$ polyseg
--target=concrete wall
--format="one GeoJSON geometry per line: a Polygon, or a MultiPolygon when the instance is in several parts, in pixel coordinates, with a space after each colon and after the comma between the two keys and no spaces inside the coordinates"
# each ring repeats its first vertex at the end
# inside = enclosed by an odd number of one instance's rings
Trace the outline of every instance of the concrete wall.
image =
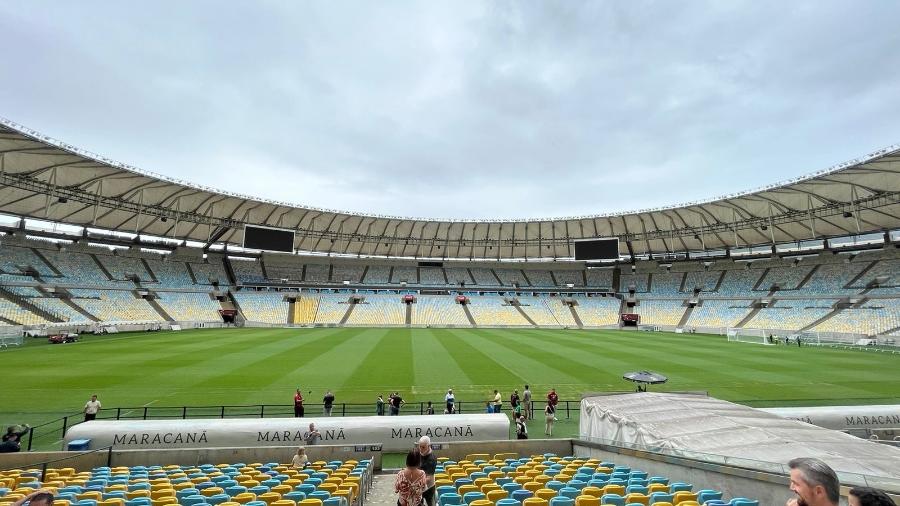
{"type": "MultiPolygon", "coordinates": [[[[606,460],[645,471],[652,475],[666,476],[672,482],[678,481],[693,484],[695,491],[702,489],[710,489],[722,491],[726,500],[735,497],[745,497],[759,500],[761,505],[782,505],[795,496],[789,489],[789,478],[783,475],[749,470],[722,464],[717,464],[653,453],[579,441],[578,441],[573,444],[573,454],[580,457],[606,460]]],[[[842,498],[841,505],[847,506],[846,499],[842,498]]]]}

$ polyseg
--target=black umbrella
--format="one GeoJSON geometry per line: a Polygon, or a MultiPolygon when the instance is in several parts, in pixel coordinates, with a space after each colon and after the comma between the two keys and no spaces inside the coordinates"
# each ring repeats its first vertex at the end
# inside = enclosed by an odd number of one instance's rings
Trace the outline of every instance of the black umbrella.
{"type": "Polygon", "coordinates": [[[625,379],[639,384],[638,388],[639,392],[647,388],[642,389],[640,384],[659,384],[666,383],[668,379],[666,376],[656,373],[648,371],[636,371],[623,374],[623,378],[625,379]]]}

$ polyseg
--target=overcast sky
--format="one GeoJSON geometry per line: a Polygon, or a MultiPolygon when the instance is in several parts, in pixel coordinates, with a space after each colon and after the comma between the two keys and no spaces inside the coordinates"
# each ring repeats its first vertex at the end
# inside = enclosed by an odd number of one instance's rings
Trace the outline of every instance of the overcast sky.
{"type": "Polygon", "coordinates": [[[0,68],[0,115],[66,142],[151,171],[231,191],[314,206],[371,213],[437,218],[532,218],[604,213],[673,204],[752,188],[818,170],[900,141],[900,1],[880,1],[546,2],[521,1],[319,2],[46,2],[30,0],[0,3],[0,32],[4,37],[0,68]]]}

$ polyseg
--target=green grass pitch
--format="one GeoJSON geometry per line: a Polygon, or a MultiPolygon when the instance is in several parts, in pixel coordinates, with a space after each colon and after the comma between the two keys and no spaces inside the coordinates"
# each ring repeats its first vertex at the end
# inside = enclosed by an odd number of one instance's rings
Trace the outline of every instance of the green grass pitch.
{"type": "MultiPolygon", "coordinates": [[[[796,346],[766,346],[728,342],[721,336],[644,332],[572,330],[321,328],[317,329],[218,329],[85,337],[77,344],[51,345],[32,339],[25,346],[0,351],[5,388],[0,391],[0,424],[38,423],[79,412],[91,393],[98,393],[105,409],[121,407],[274,404],[290,405],[294,389],[299,386],[312,402],[320,402],[325,389],[333,390],[339,402],[374,404],[376,396],[398,390],[407,401],[433,401],[440,407],[447,387],[454,388],[458,400],[484,403],[497,387],[507,400],[511,390],[530,383],[537,399],[543,399],[550,387],[555,387],[563,399],[578,400],[583,392],[628,391],[634,387],[621,378],[625,371],[649,369],[668,375],[671,381],[650,390],[679,391],[707,391],[712,396],[753,406],[900,403],[900,355],[796,346]]],[[[311,406],[307,416],[318,414],[320,408],[311,406]]],[[[575,422],[562,433],[577,432],[575,422]]]]}

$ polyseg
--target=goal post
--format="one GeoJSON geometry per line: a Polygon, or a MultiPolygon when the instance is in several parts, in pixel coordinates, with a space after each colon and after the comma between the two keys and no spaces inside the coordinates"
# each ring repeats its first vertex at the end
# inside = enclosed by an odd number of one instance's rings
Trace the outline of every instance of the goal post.
{"type": "Polygon", "coordinates": [[[727,342],[738,342],[765,345],[771,345],[775,343],[769,341],[769,336],[761,329],[751,329],[729,328],[726,330],[727,342]]]}

